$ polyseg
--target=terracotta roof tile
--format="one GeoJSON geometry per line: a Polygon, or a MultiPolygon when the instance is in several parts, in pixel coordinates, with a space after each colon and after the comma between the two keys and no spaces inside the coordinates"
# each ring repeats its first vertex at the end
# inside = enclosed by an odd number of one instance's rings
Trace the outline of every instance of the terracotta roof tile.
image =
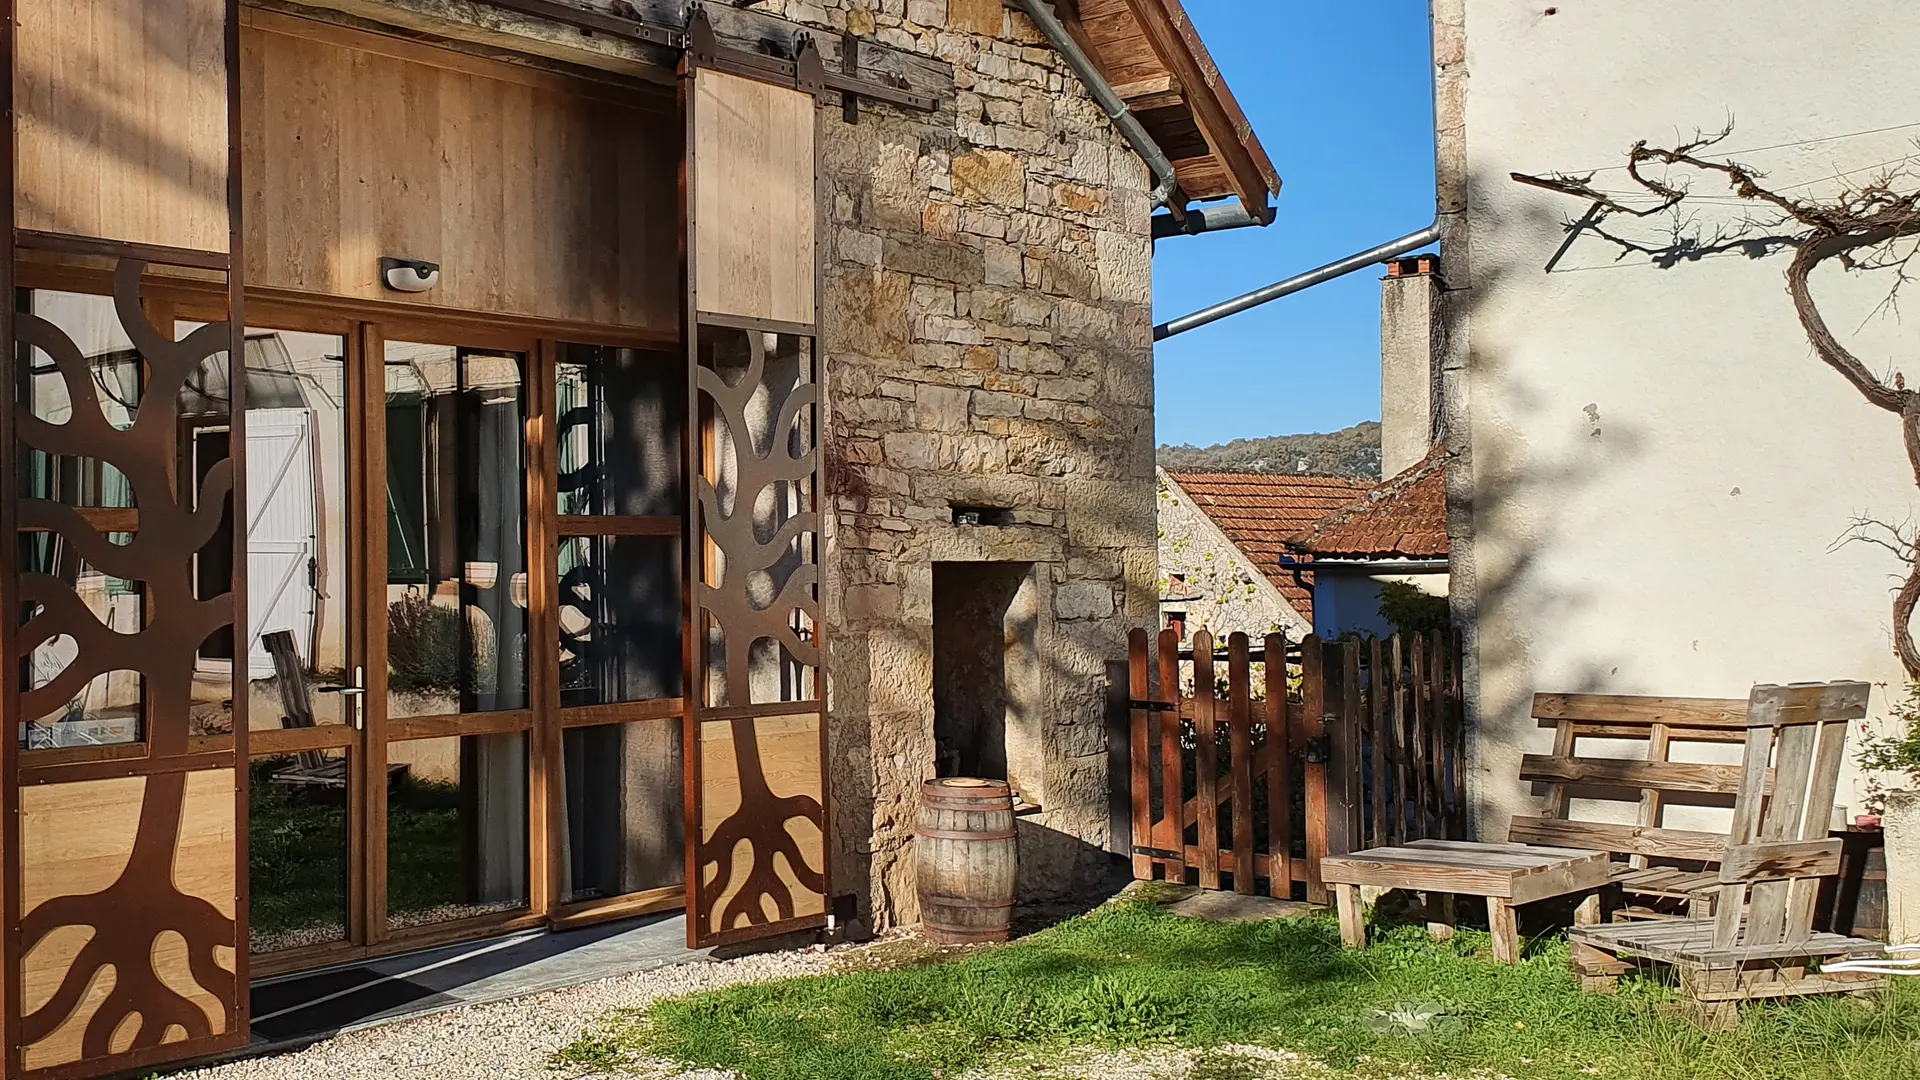
{"type": "Polygon", "coordinates": [[[1362,559],[1437,559],[1449,557],[1450,547],[1446,531],[1446,455],[1437,449],[1429,457],[1366,493],[1364,497],[1332,513],[1290,539],[1287,547],[1321,558],[1362,559]]]}
{"type": "Polygon", "coordinates": [[[1229,473],[1168,472],[1168,476],[1276,587],[1283,597],[1304,619],[1312,620],[1311,577],[1296,582],[1294,572],[1281,566],[1281,556],[1290,554],[1286,541],[1307,529],[1325,515],[1348,504],[1374,486],[1370,481],[1338,477],[1229,473]]]}

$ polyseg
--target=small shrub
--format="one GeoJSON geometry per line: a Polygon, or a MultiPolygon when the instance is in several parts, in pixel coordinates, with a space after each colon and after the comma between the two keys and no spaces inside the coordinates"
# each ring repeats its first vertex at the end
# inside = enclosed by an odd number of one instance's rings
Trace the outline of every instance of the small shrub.
{"type": "Polygon", "coordinates": [[[1451,611],[1449,597],[1430,595],[1410,583],[1389,581],[1381,585],[1379,611],[1382,618],[1395,627],[1398,633],[1409,636],[1418,633],[1444,632],[1451,628],[1451,611]]]}
{"type": "Polygon", "coordinates": [[[410,592],[390,605],[388,639],[391,687],[394,691],[412,693],[457,693],[461,688],[461,657],[462,649],[461,616],[457,609],[439,606],[420,593],[410,592]]]}

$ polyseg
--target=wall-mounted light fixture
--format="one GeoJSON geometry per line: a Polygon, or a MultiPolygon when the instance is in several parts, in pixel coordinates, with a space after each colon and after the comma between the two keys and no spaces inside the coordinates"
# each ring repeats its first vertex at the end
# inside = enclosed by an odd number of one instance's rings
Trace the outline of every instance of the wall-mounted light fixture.
{"type": "Polygon", "coordinates": [[[438,285],[440,277],[440,268],[437,263],[392,257],[381,257],[380,262],[382,280],[386,287],[397,291],[411,293],[425,292],[438,285]]]}

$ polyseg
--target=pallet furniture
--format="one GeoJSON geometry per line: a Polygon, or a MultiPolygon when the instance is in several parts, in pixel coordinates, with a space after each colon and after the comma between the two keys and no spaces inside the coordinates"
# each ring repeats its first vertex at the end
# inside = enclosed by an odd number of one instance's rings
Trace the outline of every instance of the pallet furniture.
{"type": "MultiPolygon", "coordinates": [[[[1740,743],[1745,739],[1747,702],[1741,699],[1540,693],[1531,702],[1535,721],[1556,728],[1552,754],[1523,756],[1519,779],[1546,787],[1541,815],[1514,817],[1503,848],[1511,861],[1515,847],[1543,858],[1549,852],[1579,852],[1580,866],[1541,871],[1517,896],[1497,877],[1475,878],[1474,887],[1447,889],[1448,882],[1430,868],[1445,850],[1469,858],[1488,845],[1436,842],[1374,849],[1322,863],[1323,878],[1356,887],[1336,893],[1353,911],[1343,915],[1343,926],[1361,926],[1359,885],[1428,892],[1429,925],[1437,934],[1451,933],[1453,891],[1487,898],[1497,957],[1517,958],[1518,941],[1500,928],[1512,925],[1512,905],[1579,892],[1596,892],[1576,913],[1578,923],[1598,923],[1601,913],[1597,889],[1612,884],[1635,902],[1616,911],[1616,918],[1655,918],[1673,915],[1675,906],[1692,915],[1709,914],[1718,888],[1715,867],[1727,848],[1727,834],[1666,827],[1664,813],[1673,795],[1732,797],[1739,784],[1739,767],[1672,762],[1675,745],[1740,743]],[[1582,797],[1628,795],[1634,824],[1570,818],[1576,791],[1582,797]],[[1636,757],[1621,757],[1622,742],[1645,744],[1636,757]],[[1596,743],[1608,743],[1606,756],[1592,754],[1596,743]],[[1565,887],[1556,892],[1541,891],[1548,882],[1565,887]]],[[[1365,944],[1361,930],[1346,934],[1350,947],[1365,944]]]]}
{"type": "Polygon", "coordinates": [[[1519,944],[1514,907],[1534,901],[1574,893],[1592,893],[1597,920],[1597,895],[1609,881],[1609,854],[1602,851],[1510,844],[1433,840],[1418,840],[1402,846],[1373,849],[1351,856],[1329,858],[1323,862],[1322,875],[1335,889],[1343,944],[1354,949],[1365,945],[1364,915],[1359,888],[1369,886],[1414,890],[1429,896],[1429,923],[1436,936],[1444,936],[1453,924],[1451,899],[1456,893],[1485,897],[1496,959],[1510,964],[1519,960],[1519,944]]]}
{"type": "Polygon", "coordinates": [[[1691,1015],[1710,1028],[1736,1026],[1742,1001],[1878,988],[1884,980],[1870,974],[1814,972],[1811,967],[1825,959],[1878,955],[1884,946],[1867,940],[1812,931],[1815,903],[1821,879],[1838,872],[1842,844],[1827,834],[1849,724],[1865,717],[1868,688],[1864,682],[1755,687],[1748,703],[1745,747],[1729,845],[1716,875],[1718,894],[1713,918],[1576,927],[1569,936],[1581,953],[1575,957],[1589,983],[1613,978],[1640,959],[1673,965],[1691,1015]],[[1594,954],[1611,959],[1605,968],[1595,965],[1594,954]]]}

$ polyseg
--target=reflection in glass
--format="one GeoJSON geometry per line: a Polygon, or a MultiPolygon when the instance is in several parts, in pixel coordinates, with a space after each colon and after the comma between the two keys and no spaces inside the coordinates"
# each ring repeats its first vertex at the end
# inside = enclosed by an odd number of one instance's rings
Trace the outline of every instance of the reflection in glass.
{"type": "Polygon", "coordinates": [[[681,693],[681,592],[677,537],[573,537],[560,540],[558,551],[561,706],[575,707],[676,697],[681,693]]]}
{"type": "MultiPolygon", "coordinates": [[[[86,362],[85,388],[109,426],[122,431],[132,426],[143,389],[143,366],[108,297],[41,290],[21,293],[22,309],[50,322],[70,339],[86,362]]],[[[22,717],[19,745],[30,749],[134,742],[143,739],[143,678],[131,670],[104,671],[77,687],[66,703],[39,716],[22,717]]],[[[113,543],[125,545],[133,539],[135,497],[127,477],[111,463],[95,458],[57,455],[22,445],[19,455],[19,498],[49,500],[76,508],[113,543]]],[[[70,543],[54,532],[21,531],[16,542],[20,572],[51,575],[76,594],[87,609],[107,627],[120,633],[137,633],[146,618],[143,583],[109,575],[84,561],[70,543]]],[[[17,368],[16,398],[36,419],[62,426],[73,420],[76,396],[51,356],[35,347],[17,368]]],[[[22,643],[29,650],[22,669],[24,690],[34,690],[54,682],[79,655],[75,639],[61,635],[22,643]]],[[[23,624],[43,610],[36,604],[21,611],[23,624]]]]}
{"type": "Polygon", "coordinates": [[[388,342],[385,357],[388,558],[387,633],[390,717],[411,717],[519,709],[528,706],[526,654],[527,617],[524,386],[520,356],[445,346],[388,342]]]}
{"type": "Polygon", "coordinates": [[[682,724],[676,719],[570,729],[562,733],[566,808],[562,895],[569,903],[683,884],[685,877],[685,841],[682,775],[682,724]]]}
{"type": "Polygon", "coordinates": [[[249,928],[251,951],[257,954],[342,940],[347,934],[348,875],[348,792],[343,751],[331,750],[255,760],[251,765],[248,818],[249,928]]]}
{"type": "Polygon", "coordinates": [[[565,345],[556,369],[558,512],[562,515],[678,516],[682,513],[683,467],[680,445],[682,416],[685,411],[683,361],[680,356],[625,348],[565,345]]]}
{"type": "Polygon", "coordinates": [[[387,815],[387,901],[389,926],[397,929],[522,908],[528,903],[528,785],[527,737],[523,732],[492,735],[459,736],[389,743],[388,761],[405,766],[390,782],[387,815]]]}
{"type": "MultiPolygon", "coordinates": [[[[346,342],[338,335],[251,328],[246,331],[248,630],[249,725],[253,731],[348,723],[352,701],[336,691],[347,685],[348,549],[350,526],[346,485],[348,417],[345,389],[346,342]]],[[[229,454],[228,410],[231,395],[224,365],[209,364],[188,384],[181,403],[190,436],[184,448],[199,478],[229,454]]],[[[199,595],[210,596],[231,586],[232,531],[229,520],[195,558],[199,595]]],[[[221,632],[202,650],[201,679],[225,691],[235,651],[231,632],[221,632]]],[[[176,331],[181,337],[201,324],[182,322],[176,331]]]]}

